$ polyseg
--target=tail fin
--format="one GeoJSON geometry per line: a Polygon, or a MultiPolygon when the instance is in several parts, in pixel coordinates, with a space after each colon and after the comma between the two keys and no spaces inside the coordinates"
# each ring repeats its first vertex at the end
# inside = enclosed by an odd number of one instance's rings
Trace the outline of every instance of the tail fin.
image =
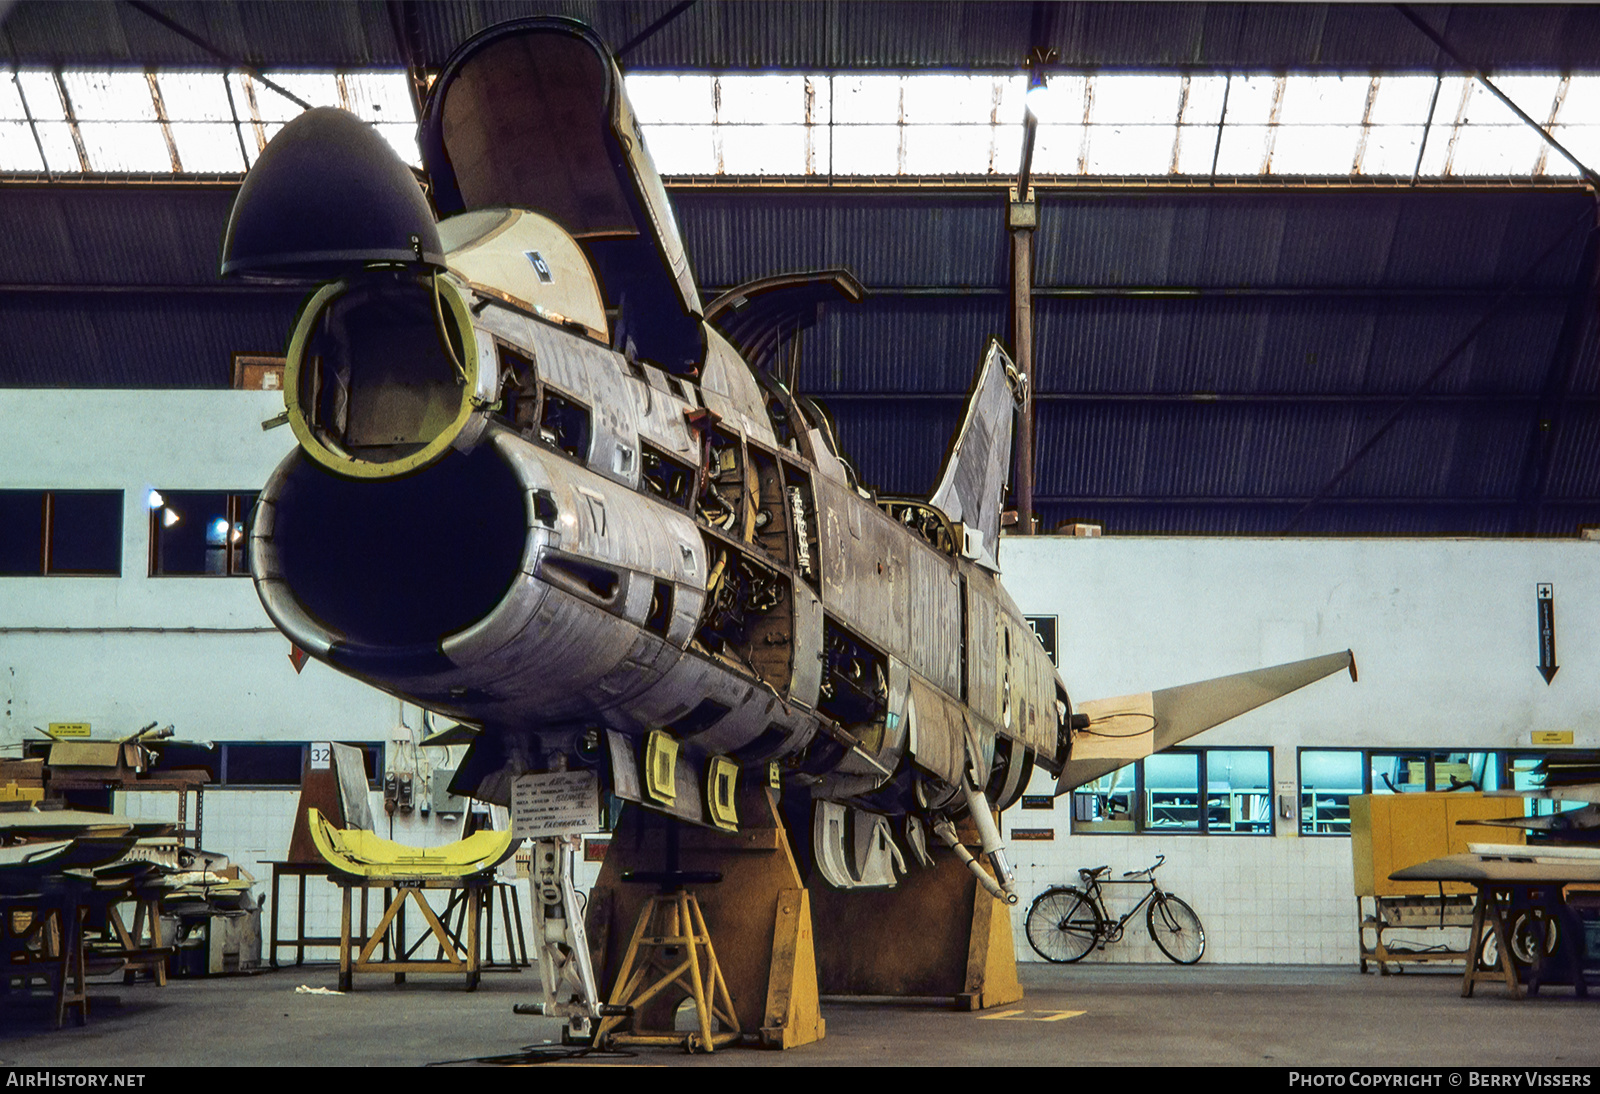
{"type": "Polygon", "coordinates": [[[930,503],[941,510],[951,521],[966,525],[966,542],[963,553],[989,569],[998,570],[997,553],[1001,505],[1010,470],[1017,377],[1016,370],[997,340],[991,340],[967,404],[963,421],[952,444],[930,503]]]}

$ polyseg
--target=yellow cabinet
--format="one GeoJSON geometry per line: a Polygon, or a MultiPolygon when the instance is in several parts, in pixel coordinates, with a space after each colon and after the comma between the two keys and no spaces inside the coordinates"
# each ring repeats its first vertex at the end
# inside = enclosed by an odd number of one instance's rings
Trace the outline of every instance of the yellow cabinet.
{"type": "MultiPolygon", "coordinates": [[[[1437,882],[1390,882],[1389,874],[1405,867],[1447,855],[1466,852],[1468,843],[1524,844],[1523,830],[1511,828],[1457,825],[1459,821],[1524,816],[1524,801],[1516,797],[1489,797],[1479,793],[1443,792],[1356,796],[1350,799],[1351,827],[1355,896],[1436,895],[1440,890],[1437,882]]],[[[1444,893],[1470,893],[1471,885],[1445,882],[1444,893]]]]}

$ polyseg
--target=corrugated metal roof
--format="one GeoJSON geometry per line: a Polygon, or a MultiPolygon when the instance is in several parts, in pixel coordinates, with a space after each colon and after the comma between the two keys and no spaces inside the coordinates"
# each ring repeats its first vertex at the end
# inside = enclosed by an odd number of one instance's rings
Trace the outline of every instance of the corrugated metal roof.
{"type": "MultiPolygon", "coordinates": [[[[1038,302],[1035,309],[1036,385],[1043,392],[1066,392],[1407,394],[1421,383],[1481,316],[1491,300],[1447,297],[1304,297],[1053,299],[1038,302]]],[[[1566,301],[1558,296],[1511,301],[1430,388],[1430,392],[1525,392],[1536,387],[1554,350],[1566,301]]]]}
{"type": "MultiPolygon", "coordinates": [[[[1541,250],[1593,202],[1582,193],[1434,190],[1406,194],[1173,192],[1087,197],[1052,195],[1041,211],[1039,279],[1082,292],[1036,300],[1040,512],[1048,523],[1070,517],[1106,520],[1113,531],[1276,532],[1374,432],[1541,250]],[[1131,285],[1222,290],[1194,295],[1112,295],[1131,285]]],[[[827,401],[864,480],[892,493],[923,493],[933,484],[986,339],[1009,334],[1008,247],[999,195],[906,188],[890,192],[677,190],[674,198],[702,284],[723,286],[792,268],[848,267],[879,291],[857,306],[831,305],[805,339],[800,386],[827,401]]],[[[281,352],[298,300],[293,292],[240,290],[219,284],[214,270],[231,189],[173,183],[129,187],[75,184],[0,187],[0,377],[7,386],[224,387],[232,352],[281,352]]],[[[1295,530],[1373,534],[1509,534],[1529,521],[1544,534],[1570,534],[1576,523],[1600,523],[1600,403],[1596,399],[1595,333],[1583,339],[1541,507],[1523,504],[1539,468],[1541,395],[1559,374],[1559,334],[1575,289],[1581,233],[1573,233],[1400,422],[1295,530]]],[[[1578,296],[1592,328],[1597,301],[1587,292],[1578,296]]]]}
{"type": "MultiPolygon", "coordinates": [[[[1571,190],[1509,198],[1503,193],[1464,191],[1445,198],[1434,190],[1212,193],[1198,190],[1113,193],[1048,192],[1042,197],[1041,225],[1036,244],[1036,284],[1108,286],[1295,287],[1470,288],[1505,284],[1593,210],[1593,198],[1571,190]],[[1328,238],[1330,225],[1337,225],[1338,239],[1328,238]]],[[[1582,241],[1574,231],[1527,282],[1527,287],[1568,287],[1582,241]]]]}
{"type": "Polygon", "coordinates": [[[832,306],[818,325],[804,337],[800,386],[806,392],[824,396],[836,392],[966,392],[991,336],[1007,340],[1009,320],[1005,301],[999,297],[871,299],[857,306],[832,306]]]}
{"type": "MultiPolygon", "coordinates": [[[[1109,535],[1203,535],[1276,534],[1294,517],[1298,504],[1270,504],[1226,506],[1158,502],[1154,504],[1108,503],[1039,506],[1040,526],[1048,531],[1064,521],[1100,521],[1109,535]]],[[[1324,505],[1307,513],[1293,529],[1296,536],[1479,536],[1500,537],[1520,534],[1518,508],[1508,505],[1352,504],[1324,505]]],[[[1550,510],[1532,534],[1572,536],[1577,523],[1592,523],[1578,509],[1550,510]]]]}
{"type": "Polygon", "coordinates": [[[155,285],[211,284],[217,281],[223,232],[237,185],[85,186],[73,184],[9,184],[0,191],[0,283],[155,285]]]}
{"type": "Polygon", "coordinates": [[[168,294],[113,295],[90,298],[51,294],[0,294],[0,387],[227,388],[233,353],[282,355],[299,301],[296,296],[283,294],[196,296],[168,294]]]}
{"type": "MultiPolygon", "coordinates": [[[[1169,3],[1065,3],[1042,6],[1051,22],[1035,27],[1040,6],[1023,0],[946,2],[919,0],[701,0],[637,47],[624,61],[633,68],[841,70],[899,68],[1020,68],[1031,45],[1055,47],[1062,65],[1255,67],[1438,68],[1443,62],[1432,43],[1388,5],[1333,3],[1169,3]]],[[[389,5],[373,0],[250,0],[228,3],[170,0],[159,7],[165,15],[233,56],[275,66],[402,64],[389,5]]],[[[129,5],[103,0],[71,3],[24,0],[11,9],[0,42],[0,57],[28,62],[198,64],[209,56],[129,5]]],[[[1422,5],[1422,15],[1468,56],[1487,66],[1600,67],[1600,11],[1589,5],[1455,5],[1422,5]]],[[[415,23],[426,61],[435,66],[472,33],[506,19],[538,14],[570,15],[589,22],[617,49],[673,11],[673,0],[477,0],[470,2],[406,4],[402,9],[415,23]]]]}
{"type": "Polygon", "coordinates": [[[916,199],[849,192],[771,191],[757,197],[729,192],[684,190],[675,195],[679,220],[699,284],[726,288],[773,273],[845,266],[868,286],[1002,286],[1009,283],[1005,206],[996,192],[966,193],[932,190],[916,199]]]}
{"type": "Polygon", "coordinates": [[[838,428],[840,444],[864,481],[886,495],[927,497],[935,486],[948,444],[960,422],[961,404],[912,401],[896,403],[853,403],[823,398],[838,428]]]}

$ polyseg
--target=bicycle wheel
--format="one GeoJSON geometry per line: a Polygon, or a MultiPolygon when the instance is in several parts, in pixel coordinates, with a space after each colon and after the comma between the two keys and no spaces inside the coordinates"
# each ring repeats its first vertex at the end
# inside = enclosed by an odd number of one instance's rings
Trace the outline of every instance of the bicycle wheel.
{"type": "Polygon", "coordinates": [[[1147,925],[1151,938],[1169,959],[1180,964],[1192,964],[1199,961],[1205,950],[1205,936],[1203,927],[1196,913],[1184,902],[1171,894],[1157,892],[1147,912],[1147,925]]]}
{"type": "Polygon", "coordinates": [[[1026,934],[1031,947],[1045,960],[1056,963],[1077,962],[1093,948],[1102,931],[1102,918],[1098,910],[1085,894],[1075,888],[1053,887],[1040,894],[1030,907],[1026,920],[1026,934]]]}

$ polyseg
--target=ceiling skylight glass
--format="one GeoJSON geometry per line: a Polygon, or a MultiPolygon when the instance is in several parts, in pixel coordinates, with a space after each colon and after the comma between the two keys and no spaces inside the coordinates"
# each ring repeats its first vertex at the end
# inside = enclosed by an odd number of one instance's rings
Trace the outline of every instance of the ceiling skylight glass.
{"type": "MultiPolygon", "coordinates": [[[[1026,110],[1037,118],[1033,177],[1131,178],[1530,179],[1576,177],[1577,168],[1479,82],[1460,75],[1054,71],[1044,87],[1028,92],[1026,75],[634,73],[626,77],[632,102],[658,167],[665,176],[1013,178],[1019,169],[1026,110]]],[[[409,164],[419,165],[409,79],[399,71],[275,72],[23,68],[0,71],[0,174],[241,174],[274,134],[303,108],[274,86],[307,103],[348,108],[373,125],[409,164]]],[[[1492,78],[1515,103],[1586,163],[1600,164],[1600,74],[1516,73],[1492,78]]]]}
{"type": "MultiPolygon", "coordinates": [[[[269,139],[304,108],[261,79],[242,72],[191,70],[51,70],[34,68],[0,71],[0,172],[68,174],[239,174],[255,160],[269,139]]],[[[416,118],[405,73],[395,71],[266,73],[266,79],[312,105],[343,107],[372,123],[409,164],[421,163],[415,142],[416,118]]]]}
{"type": "MultiPolygon", "coordinates": [[[[1361,178],[1461,177],[1466,178],[1571,177],[1577,170],[1481,85],[1464,77],[1401,74],[1139,73],[1057,72],[1025,98],[1038,123],[1032,168],[1035,176],[1146,177],[1179,176],[1361,178]]],[[[659,167],[667,175],[1013,176],[1019,165],[1026,78],[955,75],[730,76],[637,74],[627,78],[659,167]]],[[[1600,147],[1600,118],[1600,76],[1516,73],[1496,81],[1537,121],[1567,134],[1574,151],[1600,147]]]]}

